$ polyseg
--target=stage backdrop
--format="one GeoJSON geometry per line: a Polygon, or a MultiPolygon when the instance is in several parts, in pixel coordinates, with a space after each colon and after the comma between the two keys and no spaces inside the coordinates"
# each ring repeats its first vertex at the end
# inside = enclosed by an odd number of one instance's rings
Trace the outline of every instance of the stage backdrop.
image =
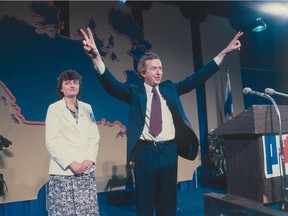
{"type": "MultiPolygon", "coordinates": [[[[1,97],[0,106],[0,134],[12,142],[11,146],[0,151],[0,171],[3,175],[9,190],[5,200],[0,200],[0,203],[4,203],[36,199],[38,191],[48,180],[48,172],[49,154],[46,149],[44,140],[45,136],[45,117],[48,106],[57,100],[56,89],[56,78],[63,70],[73,69],[82,74],[83,78],[82,94],[80,99],[92,105],[101,135],[99,154],[97,159],[96,172],[98,191],[102,192],[109,187],[109,181],[115,173],[121,177],[122,173],[118,173],[117,167],[122,168],[126,163],[126,130],[128,114],[128,105],[108,95],[98,81],[94,73],[92,64],[82,47],[82,40],[78,29],[88,27],[92,28],[97,45],[107,66],[120,81],[138,84],[139,79],[134,70],[133,61],[138,59],[146,51],[150,50],[159,54],[162,61],[164,73],[164,80],[168,78],[176,82],[193,73],[193,59],[190,21],[185,19],[178,8],[161,3],[153,3],[150,9],[143,12],[143,31],[132,18],[130,8],[118,2],[69,2],[68,6],[64,12],[51,2],[0,2],[0,59],[1,73],[0,93],[1,97]],[[68,15],[68,19],[63,19],[63,14],[68,15]]],[[[238,54],[227,57],[219,73],[208,82],[206,95],[208,104],[208,120],[210,129],[217,127],[219,122],[223,122],[222,116],[224,97],[214,97],[218,91],[221,96],[225,89],[225,68],[227,64],[231,69],[230,75],[232,82],[233,96],[236,100],[235,115],[243,109],[242,102],[242,92],[237,91],[241,85],[238,54]]],[[[204,62],[211,60],[233,37],[236,32],[232,28],[227,20],[219,17],[209,16],[205,22],[201,24],[201,32],[204,62]],[[224,31],[219,32],[217,26],[224,31]]],[[[192,92],[182,97],[184,107],[196,133],[199,134],[196,92],[192,92]]],[[[200,155],[192,162],[179,157],[178,181],[191,180],[195,169],[201,164],[200,155]]]]}

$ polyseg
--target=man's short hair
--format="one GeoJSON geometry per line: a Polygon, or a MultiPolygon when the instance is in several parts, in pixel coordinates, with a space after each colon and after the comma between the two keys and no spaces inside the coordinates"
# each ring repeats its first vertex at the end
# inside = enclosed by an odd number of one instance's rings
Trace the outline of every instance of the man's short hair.
{"type": "Polygon", "coordinates": [[[149,60],[156,59],[160,59],[158,55],[152,52],[146,52],[139,60],[137,70],[138,75],[141,77],[142,77],[141,74],[141,72],[146,71],[146,61],[149,60]]]}

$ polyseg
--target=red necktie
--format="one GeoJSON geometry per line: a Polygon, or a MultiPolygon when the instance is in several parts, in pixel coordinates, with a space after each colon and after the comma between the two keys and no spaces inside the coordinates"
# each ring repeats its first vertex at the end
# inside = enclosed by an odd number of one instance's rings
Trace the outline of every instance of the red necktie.
{"type": "Polygon", "coordinates": [[[155,87],[154,86],[152,90],[153,94],[151,107],[150,122],[150,132],[155,138],[162,130],[162,119],[161,106],[160,97],[155,87]]]}

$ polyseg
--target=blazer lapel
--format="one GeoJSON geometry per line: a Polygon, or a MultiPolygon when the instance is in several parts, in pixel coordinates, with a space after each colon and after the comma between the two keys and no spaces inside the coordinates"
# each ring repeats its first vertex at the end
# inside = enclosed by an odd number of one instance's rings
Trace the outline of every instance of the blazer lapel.
{"type": "Polygon", "coordinates": [[[76,124],[77,129],[80,131],[80,130],[86,128],[81,126],[83,126],[83,125],[87,123],[86,117],[85,119],[84,116],[87,115],[87,109],[86,111],[84,106],[82,106],[82,104],[78,102],[79,109],[78,112],[78,125],[76,124]]]}
{"type": "Polygon", "coordinates": [[[78,131],[79,131],[78,126],[75,119],[74,118],[71,113],[66,106],[66,104],[64,98],[62,100],[61,106],[61,110],[64,118],[78,131]]]}

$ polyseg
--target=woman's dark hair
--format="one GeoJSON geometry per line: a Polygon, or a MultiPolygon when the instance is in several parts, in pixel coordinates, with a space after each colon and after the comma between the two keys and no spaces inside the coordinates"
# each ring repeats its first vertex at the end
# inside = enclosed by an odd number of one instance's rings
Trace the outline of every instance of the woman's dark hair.
{"type": "Polygon", "coordinates": [[[64,95],[62,91],[61,92],[62,86],[63,81],[68,80],[78,80],[79,82],[79,93],[77,94],[77,98],[81,97],[80,96],[81,91],[82,77],[79,73],[74,70],[66,70],[62,72],[61,72],[59,76],[57,78],[57,87],[56,91],[60,98],[64,97],[64,95]]]}
{"type": "Polygon", "coordinates": [[[138,75],[142,78],[141,73],[145,71],[146,71],[146,62],[147,60],[160,59],[158,55],[152,52],[148,52],[144,54],[139,60],[137,70],[138,75]]]}

